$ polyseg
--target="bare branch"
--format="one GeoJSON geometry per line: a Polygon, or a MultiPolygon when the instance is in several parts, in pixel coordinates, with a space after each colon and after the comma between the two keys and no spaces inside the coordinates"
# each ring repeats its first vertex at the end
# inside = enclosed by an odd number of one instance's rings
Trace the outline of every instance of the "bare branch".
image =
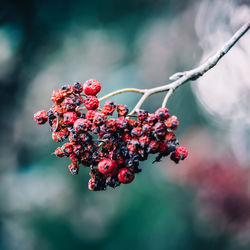
{"type": "Polygon", "coordinates": [[[139,110],[142,105],[147,98],[153,94],[169,91],[165,97],[162,106],[166,105],[168,99],[175,89],[187,82],[191,80],[196,80],[203,75],[217,64],[223,56],[229,52],[229,51],[250,28],[250,20],[242,26],[223,46],[222,48],[218,50],[215,54],[208,58],[204,63],[197,67],[193,69],[188,71],[180,72],[173,74],[169,79],[174,81],[172,83],[153,88],[149,89],[143,89],[127,88],[118,90],[107,95],[98,100],[101,101],[115,95],[126,92],[136,92],[143,95],[129,115],[132,115],[139,110]]]}

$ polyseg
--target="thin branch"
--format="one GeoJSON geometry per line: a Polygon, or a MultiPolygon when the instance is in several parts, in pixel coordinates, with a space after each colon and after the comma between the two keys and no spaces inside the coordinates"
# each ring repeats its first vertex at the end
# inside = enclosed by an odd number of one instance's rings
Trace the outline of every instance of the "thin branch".
{"type": "Polygon", "coordinates": [[[110,93],[100,98],[99,97],[99,101],[101,101],[109,98],[115,95],[127,92],[134,92],[142,94],[144,94],[146,90],[134,88],[123,88],[125,89],[121,89],[110,93]]]}
{"type": "Polygon", "coordinates": [[[132,115],[137,112],[148,97],[154,94],[168,91],[168,92],[164,99],[162,106],[166,107],[165,106],[169,98],[176,88],[191,80],[196,80],[203,75],[217,64],[223,56],[227,54],[229,51],[250,28],[250,20],[242,26],[223,46],[222,48],[218,50],[215,54],[208,58],[204,63],[197,67],[193,69],[188,71],[180,72],[174,74],[169,79],[173,81],[172,83],[153,88],[149,89],[145,89],[127,88],[118,90],[100,98],[99,101],[105,100],[112,96],[126,92],[135,92],[143,95],[129,115],[132,115]]]}
{"type": "Polygon", "coordinates": [[[133,115],[134,113],[138,112],[138,111],[147,98],[150,96],[149,92],[146,92],[141,98],[138,102],[134,108],[129,114],[129,116],[133,115]]]}
{"type": "Polygon", "coordinates": [[[166,107],[167,102],[169,98],[172,94],[174,91],[174,89],[170,89],[165,96],[165,97],[162,103],[162,108],[166,107]]]}

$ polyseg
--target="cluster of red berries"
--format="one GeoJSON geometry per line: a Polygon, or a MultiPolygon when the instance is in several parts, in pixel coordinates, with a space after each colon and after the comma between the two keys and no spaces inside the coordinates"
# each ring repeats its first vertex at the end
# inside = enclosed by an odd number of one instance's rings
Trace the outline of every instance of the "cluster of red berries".
{"type": "Polygon", "coordinates": [[[56,149],[54,154],[59,157],[68,156],[72,162],[68,167],[72,174],[78,174],[80,164],[90,168],[90,174],[91,178],[88,185],[89,189],[95,191],[100,190],[104,190],[109,186],[114,188],[122,183],[126,184],[132,182],[135,174],[141,172],[139,166],[139,162],[147,159],[149,154],[157,154],[155,161],[159,161],[163,157],[171,154],[170,158],[177,163],[187,157],[188,153],[185,147],[179,147],[179,144],[173,131],[177,129],[179,123],[176,116],[169,117],[168,108],[159,108],[153,115],[144,110],[140,110],[134,117],[128,115],[128,107],[122,104],[118,105],[114,102],[110,101],[106,101],[102,108],[99,107],[99,101],[96,96],[101,89],[100,83],[96,79],[91,79],[82,84],[76,82],[73,86],[67,85],[58,90],[54,91],[51,98],[55,105],[47,112],[44,110],[37,112],[34,116],[35,121],[40,125],[49,122],[52,132],[52,139],[57,142],[62,142],[68,137],[69,141],[56,149]],[[116,110],[119,118],[107,117],[112,116],[116,110]],[[83,103],[85,107],[79,108],[83,103]],[[87,110],[87,112],[80,112],[83,110],[87,110]]]}

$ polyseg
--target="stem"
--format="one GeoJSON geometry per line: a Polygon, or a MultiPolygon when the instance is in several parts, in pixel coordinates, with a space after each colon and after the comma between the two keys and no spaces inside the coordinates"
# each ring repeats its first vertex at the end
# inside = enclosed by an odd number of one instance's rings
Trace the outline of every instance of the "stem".
{"type": "Polygon", "coordinates": [[[99,97],[99,101],[102,101],[111,97],[115,95],[127,92],[134,92],[142,94],[144,94],[146,90],[139,89],[135,88],[123,88],[125,89],[121,89],[110,93],[100,98],[99,97]]]}
{"type": "MultiPolygon", "coordinates": [[[[134,108],[129,114],[128,116],[132,115],[137,112],[148,97],[154,94],[169,91],[163,100],[162,107],[165,107],[167,102],[169,98],[176,88],[191,80],[196,80],[203,75],[217,64],[223,56],[227,54],[229,51],[250,28],[250,20],[244,24],[216,53],[208,58],[204,63],[197,67],[193,69],[188,71],[180,72],[176,73],[169,78],[169,79],[174,82],[167,84],[154,88],[148,89],[126,88],[115,91],[100,98],[99,101],[107,99],[115,95],[127,92],[135,92],[143,95],[142,96],[134,108]]],[[[78,110],[84,109],[83,107],[78,110]]]]}
{"type": "Polygon", "coordinates": [[[141,98],[138,102],[134,108],[129,114],[129,116],[133,115],[134,113],[138,112],[138,111],[147,98],[151,95],[149,92],[146,92],[141,98]]]}
{"type": "Polygon", "coordinates": [[[170,89],[165,96],[165,97],[162,104],[162,108],[165,108],[168,100],[170,96],[171,96],[174,91],[174,89],[170,89]]]}

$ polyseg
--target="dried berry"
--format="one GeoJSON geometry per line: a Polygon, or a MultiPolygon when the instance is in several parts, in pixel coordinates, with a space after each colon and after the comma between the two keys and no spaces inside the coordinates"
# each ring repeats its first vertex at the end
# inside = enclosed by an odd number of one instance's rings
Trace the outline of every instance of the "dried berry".
{"type": "Polygon", "coordinates": [[[84,103],[85,107],[89,110],[94,110],[98,108],[99,107],[99,103],[98,99],[94,96],[87,96],[87,97],[84,101],[84,103]]]}
{"type": "Polygon", "coordinates": [[[34,120],[38,123],[36,124],[41,125],[47,122],[48,118],[47,113],[45,110],[42,110],[34,114],[34,120]]]}

